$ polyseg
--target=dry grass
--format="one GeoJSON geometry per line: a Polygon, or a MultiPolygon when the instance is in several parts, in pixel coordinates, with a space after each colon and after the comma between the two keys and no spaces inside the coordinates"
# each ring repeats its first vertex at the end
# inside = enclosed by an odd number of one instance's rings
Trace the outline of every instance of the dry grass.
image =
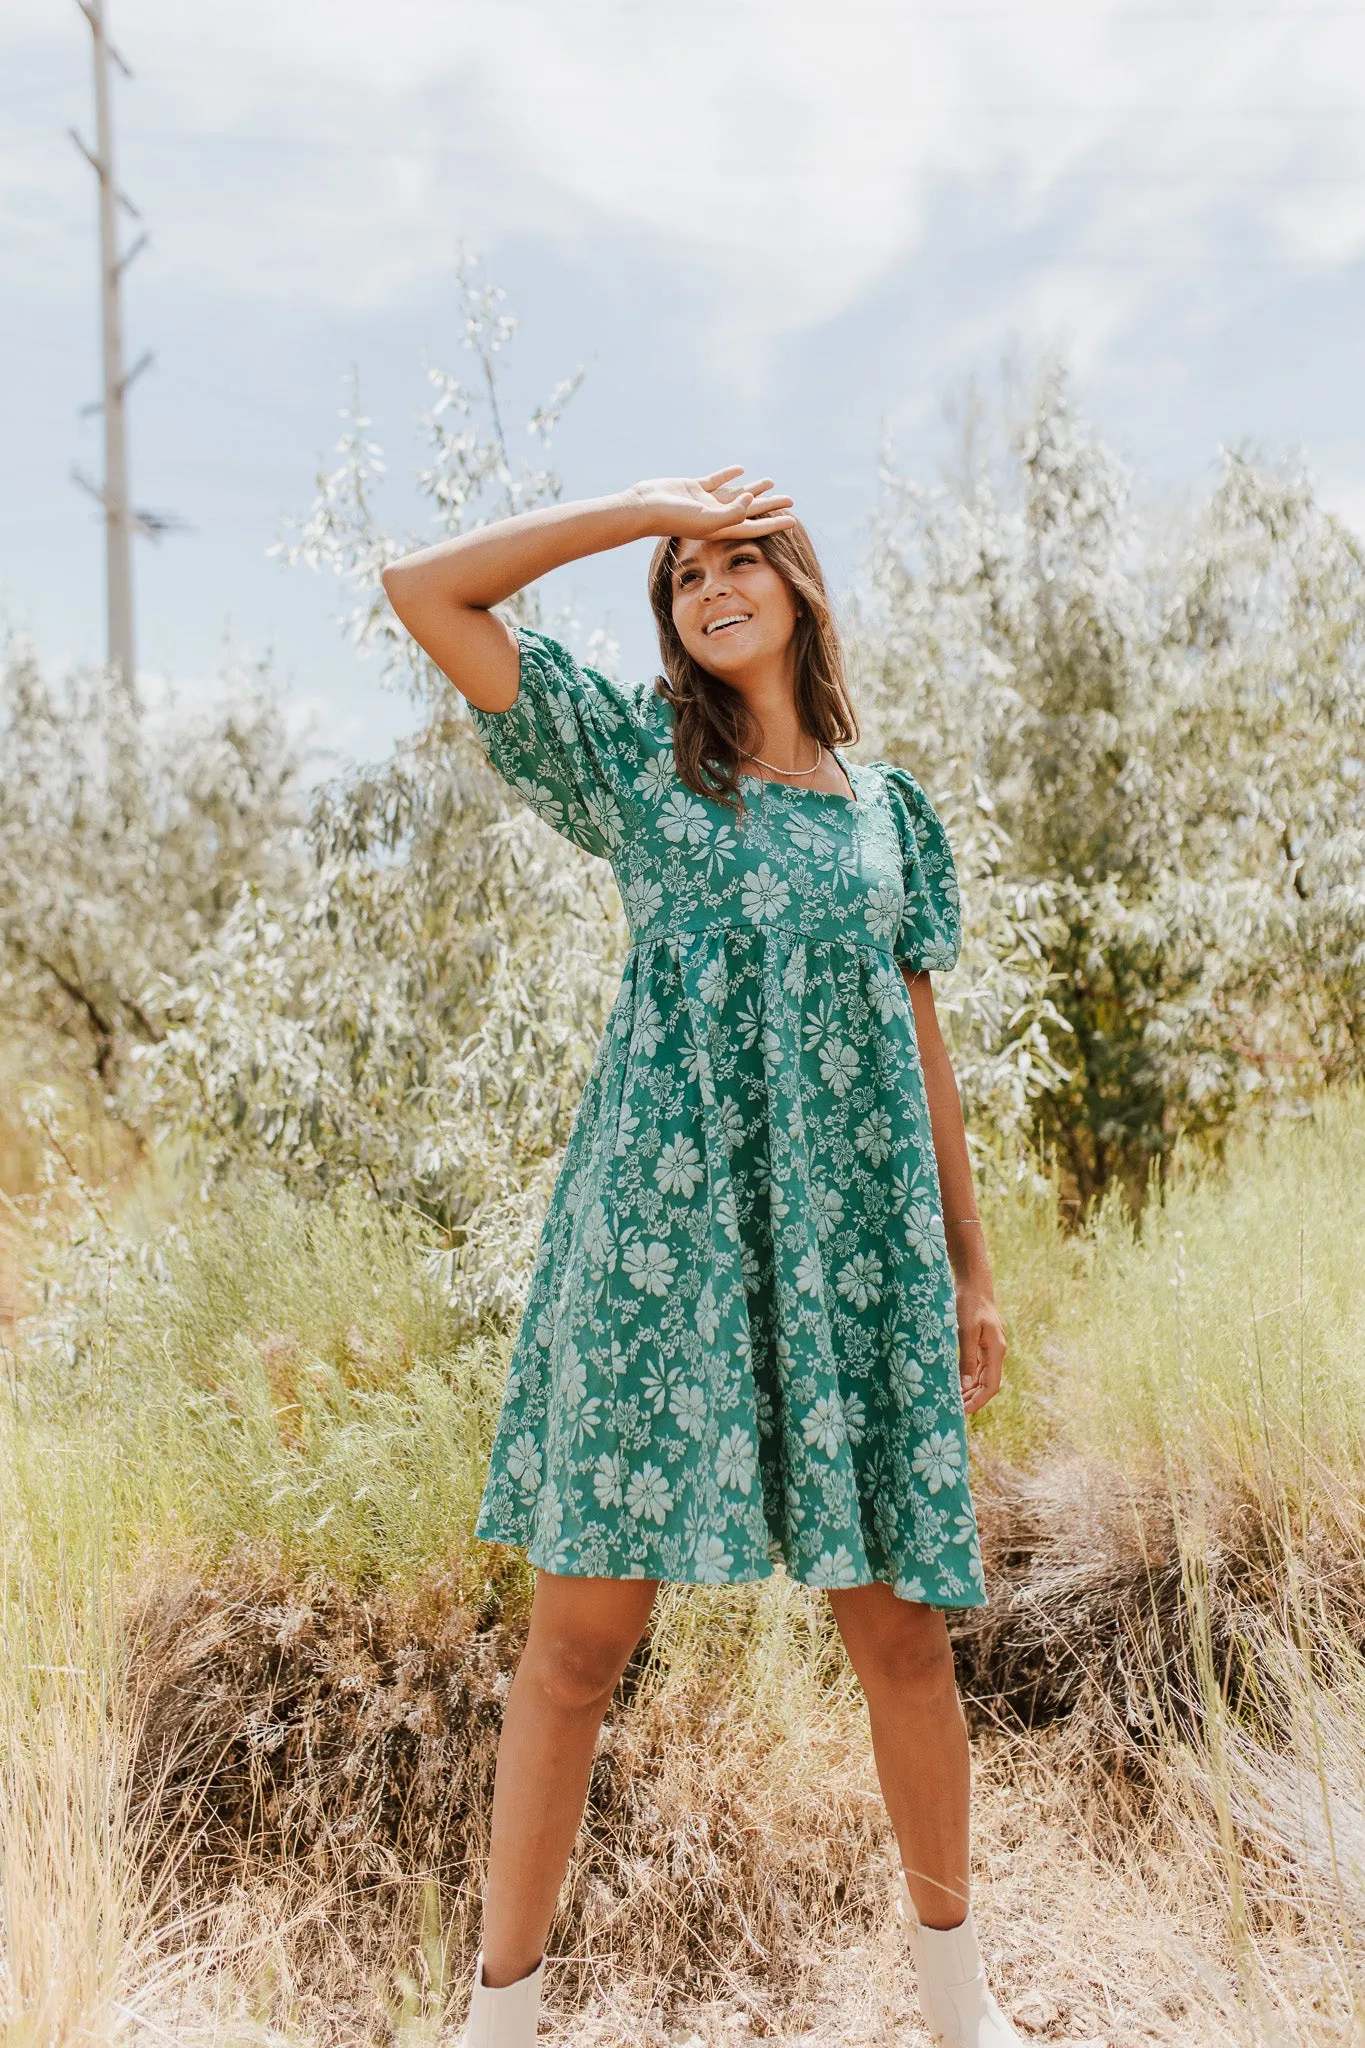
{"type": "MultiPolygon", "coordinates": [[[[87,1233],[87,1298],[57,1274],[59,1337],[11,1350],[0,1427],[0,1765],[4,1780],[0,2043],[436,2043],[457,2031],[473,1952],[498,1719],[525,1618],[526,1574],[468,1538],[496,1392],[496,1352],[456,1344],[410,1246],[357,1210],[320,1211],[252,1192],[139,1248],[87,1233]]],[[[953,1624],[976,1741],[979,1914],[1001,1995],[1038,2039],[1320,2047],[1365,2039],[1365,1504],[1365,1300],[1357,1249],[1365,1228],[1365,1107],[1351,1100],[1232,1158],[1225,1180],[1189,1178],[1136,1235],[1112,1212],[1071,1242],[1032,1194],[1003,1205],[994,1235],[1018,1356],[1014,1394],[977,1438],[976,1482],[993,1600],[953,1624]]],[[[585,2043],[771,2040],[900,2045],[916,2040],[913,1989],[890,1906],[893,1859],[859,1696],[821,1598],[779,1577],[750,1588],[668,1589],[605,1727],[583,1831],[552,1938],[547,2037],[585,2043]]]]}

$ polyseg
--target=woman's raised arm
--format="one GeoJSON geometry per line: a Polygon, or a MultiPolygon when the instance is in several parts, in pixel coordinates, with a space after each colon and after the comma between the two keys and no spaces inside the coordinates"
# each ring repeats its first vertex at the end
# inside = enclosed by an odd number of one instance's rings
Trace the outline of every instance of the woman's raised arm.
{"type": "Polygon", "coordinates": [[[706,538],[726,538],[732,529],[755,535],[790,527],[790,498],[770,496],[771,478],[741,489],[735,482],[743,468],[731,467],[701,479],[654,479],[609,496],[548,506],[469,531],[393,562],[382,574],[383,588],[400,620],[436,664],[476,709],[496,713],[510,708],[518,695],[519,649],[513,633],[490,609],[552,570],[595,553],[639,539],[667,535],[706,538]]]}

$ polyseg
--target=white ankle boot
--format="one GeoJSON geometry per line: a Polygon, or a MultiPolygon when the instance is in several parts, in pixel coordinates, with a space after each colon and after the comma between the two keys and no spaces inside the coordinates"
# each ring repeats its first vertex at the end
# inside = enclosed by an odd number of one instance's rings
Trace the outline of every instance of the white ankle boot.
{"type": "Polygon", "coordinates": [[[944,1931],[921,1925],[903,1871],[897,1901],[897,1913],[907,1930],[917,1973],[919,1997],[925,2024],[938,2048],[1025,2048],[1024,2042],[1000,2009],[985,1980],[971,1907],[961,1925],[944,1931]]]}
{"type": "Polygon", "coordinates": [[[489,1987],[483,1981],[483,1955],[481,1949],[475,1961],[474,1981],[468,2018],[458,2048],[535,2048],[545,1956],[527,1976],[505,1987],[489,1987]]]}

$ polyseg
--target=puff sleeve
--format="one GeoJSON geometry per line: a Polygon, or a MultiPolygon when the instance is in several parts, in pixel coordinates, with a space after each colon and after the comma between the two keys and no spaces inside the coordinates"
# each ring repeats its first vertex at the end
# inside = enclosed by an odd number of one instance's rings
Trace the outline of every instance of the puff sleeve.
{"type": "Polygon", "coordinates": [[[630,790],[642,741],[640,688],[617,684],[590,668],[580,666],[569,651],[551,637],[526,628],[515,629],[520,648],[519,694],[511,708],[495,713],[469,707],[474,726],[492,767],[549,826],[589,853],[611,859],[626,836],[637,801],[630,790]]]}
{"type": "Polygon", "coordinates": [[[945,828],[923,790],[908,770],[885,764],[884,776],[901,837],[905,905],[893,948],[897,961],[914,970],[947,970],[956,965],[961,949],[961,905],[956,870],[945,828]]]}

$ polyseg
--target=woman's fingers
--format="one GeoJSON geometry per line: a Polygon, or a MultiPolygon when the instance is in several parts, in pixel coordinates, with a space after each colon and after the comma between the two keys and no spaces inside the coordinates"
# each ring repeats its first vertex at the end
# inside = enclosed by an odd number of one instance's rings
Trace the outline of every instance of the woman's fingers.
{"type": "Polygon", "coordinates": [[[701,488],[708,492],[714,492],[743,473],[744,464],[722,468],[708,476],[698,479],[701,488]]]}
{"type": "Polygon", "coordinates": [[[789,530],[798,523],[794,515],[781,514],[771,517],[751,517],[713,532],[708,538],[719,540],[751,538],[774,532],[789,530]]]}
{"type": "Polygon", "coordinates": [[[794,499],[785,495],[772,495],[759,498],[746,504],[743,493],[728,510],[734,511],[737,517],[712,533],[712,539],[728,539],[790,529],[796,523],[795,517],[789,511],[794,499]]]}
{"type": "Polygon", "coordinates": [[[713,494],[723,502],[729,502],[745,494],[751,499],[760,498],[763,494],[772,490],[774,480],[769,477],[755,480],[744,485],[724,486],[718,488],[713,494]]]}
{"type": "Polygon", "coordinates": [[[960,1377],[965,1413],[978,1413],[1000,1390],[1005,1345],[999,1323],[990,1315],[977,1311],[960,1328],[960,1377]]]}

